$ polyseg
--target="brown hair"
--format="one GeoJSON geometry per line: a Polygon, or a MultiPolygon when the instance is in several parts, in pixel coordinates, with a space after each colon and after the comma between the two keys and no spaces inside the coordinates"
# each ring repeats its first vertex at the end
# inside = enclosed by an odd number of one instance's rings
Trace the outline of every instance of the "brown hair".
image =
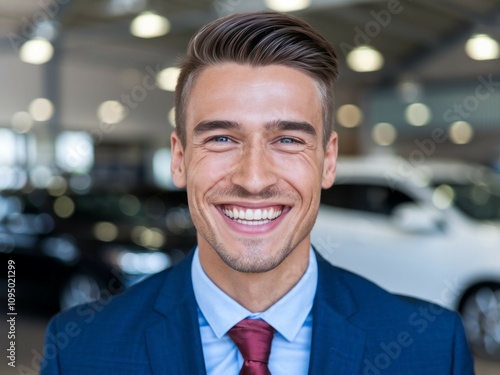
{"type": "Polygon", "coordinates": [[[228,62],[246,64],[253,66],[282,65],[300,70],[314,79],[317,83],[323,104],[323,142],[325,146],[333,129],[333,84],[338,75],[338,64],[336,54],[330,43],[306,22],[291,15],[274,12],[256,12],[235,14],[215,21],[202,28],[191,40],[188,46],[187,55],[180,65],[181,70],[176,87],[175,99],[176,131],[184,148],[186,146],[185,115],[189,94],[197,77],[204,68],[228,62]]]}

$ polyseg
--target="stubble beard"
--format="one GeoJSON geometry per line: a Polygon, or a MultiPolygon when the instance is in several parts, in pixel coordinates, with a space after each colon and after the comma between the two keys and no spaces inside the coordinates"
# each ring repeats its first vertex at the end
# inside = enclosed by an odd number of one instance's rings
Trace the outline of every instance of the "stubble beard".
{"type": "Polygon", "coordinates": [[[315,218],[308,223],[305,229],[303,236],[294,240],[291,235],[283,241],[274,245],[280,247],[270,249],[265,245],[270,239],[244,239],[242,238],[237,241],[237,245],[242,251],[236,252],[232,249],[228,248],[226,244],[217,240],[211,231],[199,231],[198,235],[202,236],[205,241],[225,264],[232,269],[244,273],[262,273],[270,271],[279,266],[297,247],[310,233],[315,222],[315,218]]]}
{"type": "Polygon", "coordinates": [[[291,254],[295,247],[289,239],[286,243],[281,244],[279,249],[272,249],[272,253],[268,254],[264,253],[265,249],[264,239],[243,239],[239,241],[244,250],[243,254],[236,255],[229,250],[223,243],[218,243],[210,244],[215,251],[225,264],[234,270],[244,273],[262,273],[270,271],[277,267],[291,254]]]}
{"type": "MultiPolygon", "coordinates": [[[[232,269],[244,273],[262,273],[270,271],[279,266],[311,232],[316,219],[316,214],[307,224],[303,236],[294,241],[293,233],[286,238],[282,242],[277,244],[278,248],[268,250],[266,244],[269,239],[257,238],[241,238],[236,241],[239,248],[243,249],[242,252],[236,252],[215,236],[214,232],[210,226],[203,225],[203,221],[198,222],[196,215],[192,215],[193,223],[198,230],[198,234],[215,252],[224,263],[232,269]]],[[[209,196],[209,201],[215,197],[241,197],[245,198],[253,196],[237,186],[223,191],[217,191],[209,196]]],[[[293,197],[291,199],[297,201],[296,194],[292,193],[285,194],[277,189],[270,188],[258,195],[260,198],[267,199],[283,196],[293,197]]],[[[204,216],[203,213],[200,218],[204,216]]]]}

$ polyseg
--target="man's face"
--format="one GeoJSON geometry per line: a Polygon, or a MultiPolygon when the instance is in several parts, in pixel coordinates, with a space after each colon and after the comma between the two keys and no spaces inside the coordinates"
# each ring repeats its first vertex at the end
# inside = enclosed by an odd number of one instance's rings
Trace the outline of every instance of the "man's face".
{"type": "Polygon", "coordinates": [[[203,69],[191,91],[186,111],[186,145],[184,149],[175,133],[172,137],[172,173],[176,186],[187,188],[190,211],[197,230],[200,253],[219,257],[232,269],[243,272],[266,272],[276,267],[296,248],[308,249],[310,245],[310,232],[317,216],[321,187],[329,188],[334,181],[337,146],[335,132],[330,138],[325,149],[322,145],[322,109],[320,95],[313,79],[296,69],[278,65],[255,67],[230,63],[203,69]]]}

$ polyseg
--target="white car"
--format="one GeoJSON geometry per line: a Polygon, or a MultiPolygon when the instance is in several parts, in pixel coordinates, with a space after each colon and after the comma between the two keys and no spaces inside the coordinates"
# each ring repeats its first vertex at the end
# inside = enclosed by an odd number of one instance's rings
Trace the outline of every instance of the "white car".
{"type": "MultiPolygon", "coordinates": [[[[338,167],[338,177],[333,187],[322,192],[322,203],[312,235],[313,243],[318,251],[331,263],[361,275],[392,292],[421,298],[458,311],[462,314],[470,344],[476,353],[500,359],[500,225],[494,223],[500,216],[500,182],[498,176],[487,170],[454,163],[428,163],[417,167],[401,158],[366,157],[358,159],[340,159],[338,167]],[[478,220],[471,218],[453,204],[466,189],[468,180],[471,191],[478,185],[471,201],[485,205],[484,211],[469,209],[470,212],[488,212],[478,220]],[[447,173],[459,179],[445,178],[447,173]],[[494,210],[486,204],[496,204],[494,210]],[[491,195],[487,200],[485,191],[491,195]]],[[[466,210],[472,206],[466,204],[462,208],[466,210]]]]}

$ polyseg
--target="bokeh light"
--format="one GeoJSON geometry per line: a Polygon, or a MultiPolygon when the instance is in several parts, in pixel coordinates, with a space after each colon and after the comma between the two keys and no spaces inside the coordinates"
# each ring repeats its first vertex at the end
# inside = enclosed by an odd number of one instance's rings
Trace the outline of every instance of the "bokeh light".
{"type": "Polygon", "coordinates": [[[363,116],[361,109],[357,106],[352,104],[346,104],[341,106],[337,109],[336,116],[338,124],[344,127],[348,128],[352,128],[356,127],[361,123],[363,116]]]}
{"type": "Polygon", "coordinates": [[[452,142],[459,145],[467,144],[472,140],[474,133],[472,126],[468,122],[464,121],[458,121],[451,124],[448,130],[449,137],[452,142]]]}
{"type": "Polygon", "coordinates": [[[376,144],[383,146],[388,146],[393,144],[396,139],[397,135],[396,130],[392,124],[383,122],[375,124],[372,130],[372,137],[376,144]]]}

